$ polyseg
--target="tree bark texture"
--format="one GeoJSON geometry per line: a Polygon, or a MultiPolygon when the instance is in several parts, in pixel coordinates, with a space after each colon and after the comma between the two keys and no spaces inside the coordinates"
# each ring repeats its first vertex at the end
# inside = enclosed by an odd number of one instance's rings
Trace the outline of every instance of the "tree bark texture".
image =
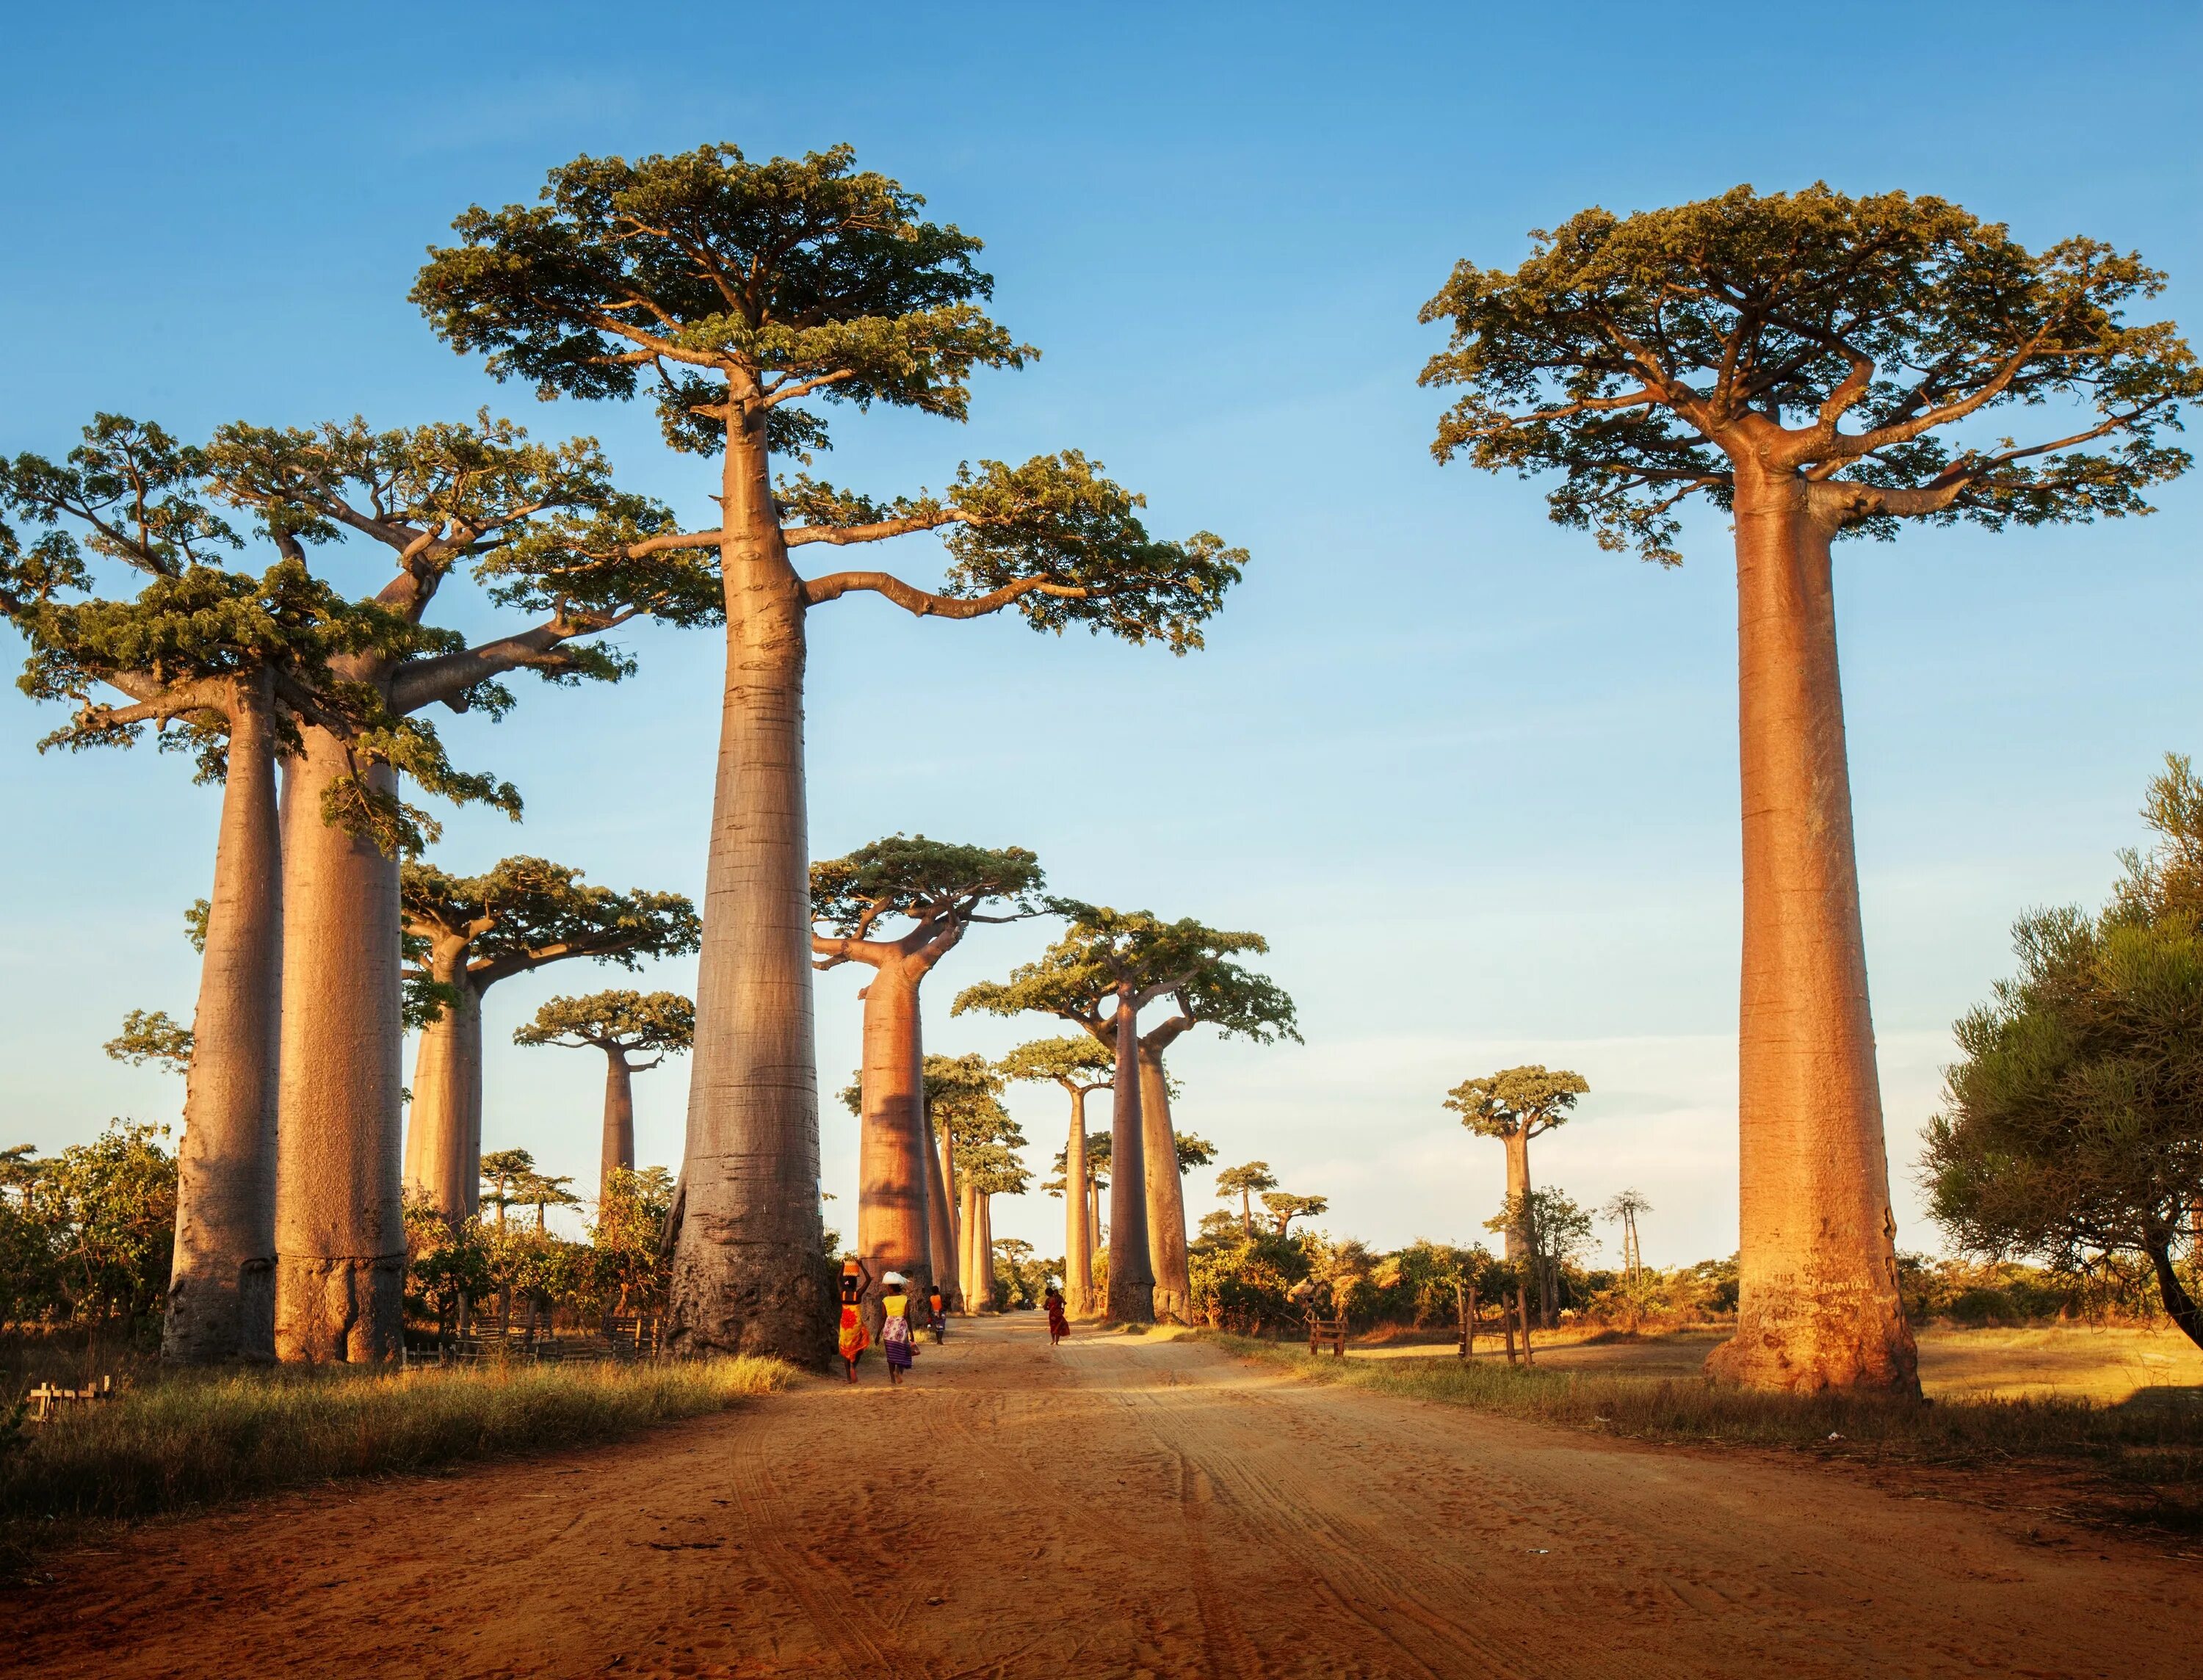
{"type": "Polygon", "coordinates": [[[960,1288],[964,1299],[966,1312],[974,1313],[985,1310],[985,1299],[977,1284],[976,1253],[980,1222],[977,1194],[968,1178],[961,1187],[960,1243],[959,1255],[960,1288]]]}
{"type": "Polygon", "coordinates": [[[973,1251],[977,1288],[984,1312],[996,1312],[995,1270],[991,1219],[992,1194],[982,1194],[977,1198],[977,1215],[978,1229],[973,1251]]]}
{"type": "Polygon", "coordinates": [[[945,1209],[948,1240],[946,1263],[941,1275],[954,1279],[948,1292],[953,1305],[959,1310],[965,1310],[966,1249],[965,1221],[955,1170],[953,1135],[944,1125],[936,1136],[938,1172],[934,1180],[945,1209]]]}
{"type": "MultiPolygon", "coordinates": [[[[401,1012],[398,860],[322,818],[322,794],[352,767],[341,743],[319,728],[304,726],[303,755],[286,761],[282,823],[284,919],[275,1211],[275,1341],[278,1359],[296,1362],[371,1362],[395,1358],[399,1353],[405,1246],[401,1188],[401,1012]]],[[[394,774],[380,765],[365,772],[379,792],[393,791],[394,774]]]]}
{"type": "Polygon", "coordinates": [[[1190,1262],[1183,1190],[1161,1051],[1143,1044],[1139,1055],[1143,1162],[1150,1267],[1155,1279],[1154,1312],[1157,1320],[1190,1324],[1190,1262]]]}
{"type": "Polygon", "coordinates": [[[1509,1265],[1519,1265],[1527,1258],[1528,1246],[1526,1238],[1531,1186],[1527,1157],[1527,1129],[1526,1123],[1504,1137],[1508,1202],[1514,1213],[1504,1233],[1504,1259],[1509,1265]]]}
{"type": "Polygon", "coordinates": [[[455,939],[440,941],[431,956],[432,977],[452,988],[456,1000],[422,1029],[418,1042],[405,1141],[405,1179],[408,1193],[425,1198],[446,1222],[455,1226],[479,1210],[482,1100],[482,1049],[481,993],[468,976],[469,942],[455,939]]]}
{"type": "Polygon", "coordinates": [[[1085,1117],[1086,1090],[1081,1086],[1070,1087],[1072,1106],[1066,1157],[1065,1199],[1066,1219],[1065,1292],[1066,1310],[1072,1316],[1084,1316],[1092,1311],[1094,1289],[1091,1261],[1096,1242],[1091,1227],[1085,1117]]]}
{"type": "Polygon", "coordinates": [[[1149,1256],[1143,1107],[1136,1013],[1120,994],[1115,1017],[1115,1072],[1113,1095],[1108,1257],[1106,1317],[1119,1323],[1152,1323],[1155,1316],[1155,1283],[1149,1256]]]}
{"type": "Polygon", "coordinates": [[[773,514],[764,408],[748,402],[729,430],[723,474],[721,561],[727,620],[727,661],[706,887],[684,1166],[688,1197],[671,1270],[670,1345],[676,1351],[755,1353],[822,1366],[832,1353],[836,1296],[825,1254],[818,1193],[818,1142],[802,716],[806,604],[773,514]]]}
{"type": "Polygon", "coordinates": [[[1739,1031],[1740,1187],[1739,1303],[1737,1335],[1709,1359],[1712,1373],[1757,1388],[1801,1391],[1865,1388],[1917,1394],[1917,1351],[1899,1304],[1885,1141],[1869,1001],[1840,680],[1828,526],[1809,514],[1806,484],[1793,475],[1769,475],[1747,460],[1738,464],[1736,505],[1744,904],[1739,1031]]]}
{"type": "Polygon", "coordinates": [[[2179,1329],[2200,1347],[2203,1347],[2203,1310],[2188,1293],[2172,1262],[2169,1234],[2160,1234],[2145,1241],[2145,1253],[2151,1262],[2165,1311],[2179,1329]]]}
{"type": "Polygon", "coordinates": [[[185,1365],[274,1358],[274,1213],[282,926],[281,859],[270,694],[265,678],[255,684],[240,679],[231,706],[227,769],[178,1162],[177,1211],[172,1274],[162,1326],[162,1359],[185,1365]]]}
{"type": "Polygon", "coordinates": [[[925,1133],[918,983],[892,958],[876,969],[864,995],[860,1089],[859,1176],[856,1251],[870,1267],[875,1293],[884,1293],[881,1280],[890,1269],[906,1275],[913,1299],[924,1300],[931,1282],[928,1160],[931,1151],[925,1133]]]}
{"type": "Polygon", "coordinates": [[[635,1163],[635,1126],[632,1070],[623,1049],[617,1045],[606,1045],[607,1069],[603,1113],[599,1198],[600,1205],[616,1171],[634,1170],[635,1163]]]}
{"type": "Polygon", "coordinates": [[[960,1265],[958,1260],[945,1133],[936,1149],[923,1094],[922,1064],[918,1076],[918,1122],[924,1147],[927,1152],[928,1248],[931,1274],[948,1310],[954,1310],[960,1302],[960,1265]]]}

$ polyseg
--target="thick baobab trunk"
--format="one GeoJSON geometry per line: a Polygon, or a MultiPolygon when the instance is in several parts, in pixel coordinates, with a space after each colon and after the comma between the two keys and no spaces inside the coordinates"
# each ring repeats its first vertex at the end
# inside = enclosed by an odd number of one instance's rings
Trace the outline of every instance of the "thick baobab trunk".
{"type": "Polygon", "coordinates": [[[455,1226],[479,1210],[480,1195],[482,1040],[481,993],[467,976],[468,946],[455,940],[431,955],[432,977],[452,989],[455,999],[422,1029],[418,1044],[405,1137],[404,1176],[407,1193],[425,1199],[446,1222],[455,1226]]]}
{"type": "Polygon", "coordinates": [[[1072,1106],[1066,1157],[1065,1197],[1066,1217],[1065,1295],[1068,1313],[1083,1317],[1092,1310],[1093,1285],[1092,1259],[1095,1243],[1090,1221],[1090,1188],[1089,1183],[1085,1117],[1086,1091],[1075,1086],[1071,1089],[1072,1106]]]}
{"type": "Polygon", "coordinates": [[[231,706],[227,770],[178,1164],[177,1211],[172,1275],[163,1321],[162,1357],[178,1365],[273,1358],[274,1209],[282,924],[281,865],[272,719],[265,679],[250,687],[241,681],[231,706]]]}
{"type": "Polygon", "coordinates": [[[1775,1389],[1876,1388],[1917,1394],[1917,1351],[1899,1299],[1885,1141],[1869,1010],[1840,683],[1828,529],[1808,516],[1804,483],[1788,474],[1771,480],[1748,462],[1739,463],[1736,503],[1744,901],[1739,1035],[1740,1223],[1739,1330],[1708,1362],[1712,1373],[1755,1387],[1775,1389]]]}
{"type": "Polygon", "coordinates": [[[1528,1256],[1527,1233],[1531,1184],[1528,1168],[1527,1130],[1521,1128],[1504,1137],[1508,1203],[1511,1216],[1504,1234],[1504,1258],[1510,1265],[1521,1264],[1528,1256]]]}
{"type": "Polygon", "coordinates": [[[990,1304],[987,1294],[978,1288],[977,1257],[981,1227],[980,1196],[968,1178],[961,1188],[960,1246],[959,1258],[960,1289],[963,1297],[965,1311],[974,1313],[988,1310],[990,1304]]]}
{"type": "Polygon", "coordinates": [[[945,1211],[948,1242],[945,1262],[939,1275],[953,1278],[949,1303],[959,1310],[964,1309],[964,1282],[966,1275],[965,1225],[955,1171],[953,1134],[943,1125],[936,1136],[938,1171],[933,1181],[945,1211]]]}
{"type": "Polygon", "coordinates": [[[930,1151],[924,1128],[917,983],[893,963],[878,967],[865,991],[860,1103],[859,1173],[856,1251],[871,1269],[875,1293],[884,1293],[880,1280],[891,1270],[907,1277],[912,1298],[923,1300],[931,1282],[928,1161],[930,1151]]]}
{"type": "MultiPolygon", "coordinates": [[[[351,769],[342,744],[319,728],[304,728],[303,755],[286,761],[282,822],[284,919],[275,1214],[275,1345],[282,1360],[373,1362],[399,1356],[405,1248],[401,1188],[401,1046],[399,868],[396,859],[322,818],[322,794],[351,769]]],[[[391,792],[395,778],[385,766],[365,772],[378,792],[391,792]]]]}
{"type": "Polygon", "coordinates": [[[983,1312],[997,1312],[994,1247],[991,1222],[991,1194],[980,1194],[977,1200],[977,1230],[973,1243],[974,1284],[983,1312]]]}
{"type": "Polygon", "coordinates": [[[818,1144],[802,721],[806,602],[773,516],[764,408],[737,392],[741,411],[729,430],[721,501],[726,540],[720,552],[727,622],[727,659],[705,899],[684,1166],[687,1202],[671,1268],[670,1345],[677,1351],[767,1353],[816,1367],[830,1357],[836,1312],[818,1197],[818,1144]]]}
{"type": "Polygon", "coordinates": [[[946,1307],[955,1308],[960,1299],[960,1267],[958,1259],[945,1131],[936,1151],[924,1099],[921,1072],[918,1113],[923,1146],[927,1151],[928,1253],[934,1284],[942,1292],[946,1307]]]}
{"type": "Polygon", "coordinates": [[[1089,1186],[1090,1241],[1094,1250],[1098,1252],[1106,1238],[1106,1229],[1102,1210],[1102,1188],[1098,1176],[1090,1173],[1089,1186]]]}
{"type": "Polygon", "coordinates": [[[1166,1323],[1190,1323],[1190,1263],[1183,1192],[1161,1051],[1142,1046],[1139,1056],[1143,1164],[1150,1265],[1155,1279],[1155,1313],[1166,1323]]]}
{"type": "Polygon", "coordinates": [[[634,1103],[631,1067],[622,1047],[608,1044],[606,1082],[603,1112],[599,1197],[600,1205],[616,1172],[635,1169],[634,1103]]]}
{"type": "Polygon", "coordinates": [[[1148,1231],[1142,1095],[1136,1014],[1120,993],[1115,1020],[1115,1068],[1113,1097],[1109,1229],[1106,1317],[1117,1323],[1153,1323],[1155,1304],[1148,1231]]]}

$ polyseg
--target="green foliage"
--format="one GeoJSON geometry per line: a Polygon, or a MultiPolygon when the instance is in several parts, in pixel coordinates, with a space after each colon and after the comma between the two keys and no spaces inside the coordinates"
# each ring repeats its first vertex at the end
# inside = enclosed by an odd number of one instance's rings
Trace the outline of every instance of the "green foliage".
{"type": "Polygon", "coordinates": [[[543,1003],[532,1020],[514,1031],[513,1042],[523,1046],[596,1047],[629,1054],[653,1053],[658,1060],[629,1064],[637,1070],[653,1066],[666,1055],[683,1052],[693,1046],[694,1023],[694,1002],[682,994],[664,990],[646,994],[631,990],[608,990],[578,997],[558,997],[543,1003]]]}
{"type": "Polygon", "coordinates": [[[1256,933],[1216,931],[1188,918],[1166,923],[1149,911],[1126,912],[1059,898],[1049,907],[1069,923],[1065,934],[1037,960],[1013,970],[1008,981],[977,983],[959,993],[951,1013],[971,1010],[1007,1015],[1030,1011],[1055,1015],[1099,1034],[1108,1026],[1102,1008],[1107,999],[1129,995],[1139,1004],[1166,995],[1174,998],[1181,1015],[1215,1023],[1225,1034],[1265,1044],[1299,1037],[1291,999],[1273,983],[1231,959],[1243,953],[1267,953],[1267,941],[1256,933]]]}
{"type": "Polygon", "coordinates": [[[137,1067],[150,1060],[163,1064],[170,1071],[182,1073],[187,1071],[194,1046],[192,1032],[162,1011],[132,1010],[126,1014],[120,1034],[102,1046],[109,1058],[137,1067]]]}
{"type": "MultiPolygon", "coordinates": [[[[662,1165],[637,1170],[616,1169],[604,1187],[589,1238],[594,1259],[594,1283],[615,1312],[624,1313],[663,1307],[670,1284],[670,1256],[664,1247],[664,1226],[671,1211],[675,1186],[673,1174],[662,1165]]],[[[828,1253],[836,1246],[830,1234],[828,1253]]]]}
{"type": "Polygon", "coordinates": [[[1037,1256],[1030,1243],[1019,1239],[1001,1238],[993,1242],[993,1270],[995,1304],[998,1311],[1039,1309],[1050,1282],[1063,1276],[1064,1261],[1037,1256]]]}
{"type": "Polygon", "coordinates": [[[1271,1191],[1261,1195],[1261,1203],[1277,1223],[1277,1233],[1282,1236],[1288,1232],[1290,1221],[1296,1218],[1318,1217],[1328,1210],[1327,1198],[1310,1196],[1280,1191],[1271,1191]]]}
{"type": "Polygon", "coordinates": [[[968,1144],[1001,1141],[1013,1135],[1020,1146],[1025,1141],[1001,1101],[1006,1082],[990,1061],[975,1052],[957,1057],[927,1055],[922,1070],[924,1096],[933,1131],[950,1131],[960,1152],[968,1144]]]}
{"type": "Polygon", "coordinates": [[[2019,972],[1955,1027],[1962,1059],[1946,1070],[1945,1111],[1930,1120],[1922,1159],[1933,1214],[1961,1247],[1977,1255],[2039,1257],[2060,1271],[2082,1272],[2107,1256],[2140,1255],[2155,1270],[2166,1308],[2190,1335],[2203,1341],[2203,1322],[2179,1275],[2178,1257],[2195,1260],[2193,1211],[2203,1200],[2203,934],[2195,919],[2203,832],[2203,797],[2185,760],[2171,759],[2143,813],[2159,837],[2149,856],[2129,856],[2126,878],[2099,918],[2070,908],[2032,913],[2014,928],[2019,972]]]}
{"type": "Polygon", "coordinates": [[[1621,217],[1594,208],[1533,239],[1533,255],[1511,273],[1461,262],[1421,318],[1450,324],[1450,346],[1423,369],[1424,386],[1466,389],[1439,423],[1433,453],[1495,471],[1562,475],[1548,501],[1556,522],[1595,531],[1602,545],[1676,564],[1674,507],[1693,494],[1730,506],[1739,456],[1758,456],[1779,472],[1808,473],[1815,511],[1843,528],[1889,537],[1899,517],[2029,524],[2149,511],[2141,492],[2186,469],[2189,457],[2160,439],[2203,386],[2194,357],[2169,322],[2128,326],[2124,309],[2163,290],[2162,274],[2097,241],[2071,238],[2036,254],[1952,203],[1893,192],[1853,199],[1819,184],[1800,192],[1762,195],[1741,186],[1714,199],[1621,217]],[[1961,447],[1936,436],[1975,415],[2047,405],[2060,411],[2029,447],[1987,435],[1961,447]]]}
{"type": "Polygon", "coordinates": [[[882,922],[907,919],[921,937],[958,933],[972,921],[1005,922],[1042,913],[1038,894],[1044,881],[1034,853],[1021,848],[991,849],[897,834],[868,843],[841,858],[814,861],[810,869],[812,917],[839,937],[863,940],[877,936],[882,922]],[[1003,906],[999,913],[984,914],[981,907],[992,904],[1003,906]]]}
{"type": "Polygon", "coordinates": [[[995,1066],[1007,1082],[1020,1083],[1055,1082],[1072,1091],[1090,1092],[1107,1088],[1113,1082],[1114,1055],[1088,1034],[1029,1041],[1011,1050],[995,1066]]]}
{"type": "Polygon", "coordinates": [[[117,1118],[92,1142],[69,1146],[50,1160],[34,1160],[35,1150],[22,1145],[0,1152],[0,1316],[17,1323],[90,1325],[148,1319],[159,1311],[166,1295],[174,1238],[176,1158],[161,1142],[168,1129],[117,1118]]]}
{"type": "Polygon", "coordinates": [[[1191,1133],[1178,1132],[1173,1137],[1178,1168],[1181,1176],[1193,1169],[1210,1165],[1215,1158],[1215,1147],[1207,1140],[1191,1133]]]}
{"type": "MultiPolygon", "coordinates": [[[[580,870],[537,858],[511,856],[478,877],[459,877],[423,863],[407,863],[401,871],[401,896],[407,931],[420,940],[465,940],[465,970],[478,987],[558,960],[582,956],[635,970],[644,958],[687,954],[698,949],[701,923],[685,895],[640,890],[624,893],[583,882],[580,870]]],[[[422,947],[415,959],[422,972],[433,980],[432,948],[422,947]]]]}
{"type": "Polygon", "coordinates": [[[1592,1246],[1592,1215],[1556,1188],[1532,1190],[1527,1195],[1509,1195],[1497,1212],[1485,1223],[1485,1230],[1503,1234],[1513,1229],[1523,1229],[1530,1252],[1537,1259],[1559,1267],[1572,1264],[1592,1246]]]}
{"type": "Polygon", "coordinates": [[[1590,1090],[1582,1076],[1570,1070],[1549,1070],[1540,1064],[1527,1064],[1466,1080],[1449,1093],[1444,1105],[1462,1116],[1462,1123],[1479,1136],[1506,1138],[1519,1134],[1531,1138],[1566,1123],[1579,1097],[1590,1090]]]}

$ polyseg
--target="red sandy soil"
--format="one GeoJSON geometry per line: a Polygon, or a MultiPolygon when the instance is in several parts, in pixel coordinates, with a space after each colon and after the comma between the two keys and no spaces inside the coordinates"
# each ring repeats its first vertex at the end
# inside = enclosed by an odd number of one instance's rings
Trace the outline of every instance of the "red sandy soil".
{"type": "Polygon", "coordinates": [[[0,1598],[0,1672],[73,1676],[850,1676],[869,1680],[1153,1677],[1785,1676],[2194,1676],[2203,1568],[2144,1542],[1872,1484],[1841,1467],[1615,1441],[1343,1388],[1309,1385],[1200,1343],[1081,1335],[1052,1351],[1037,1316],[959,1325],[899,1391],[871,1365],[857,1389],[823,1380],[621,1446],[440,1477],[346,1484],[137,1530],[115,1545],[56,1559],[54,1584],[0,1598]]]}

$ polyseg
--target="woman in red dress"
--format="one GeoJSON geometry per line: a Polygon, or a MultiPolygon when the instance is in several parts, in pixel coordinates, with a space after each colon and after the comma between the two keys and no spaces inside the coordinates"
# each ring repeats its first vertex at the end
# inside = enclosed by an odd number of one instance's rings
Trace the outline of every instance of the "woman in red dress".
{"type": "Polygon", "coordinates": [[[1047,1314],[1052,1347],[1059,1342],[1070,1332],[1064,1300],[1059,1289],[1051,1282],[1044,1296],[1044,1306],[1047,1314]]]}

